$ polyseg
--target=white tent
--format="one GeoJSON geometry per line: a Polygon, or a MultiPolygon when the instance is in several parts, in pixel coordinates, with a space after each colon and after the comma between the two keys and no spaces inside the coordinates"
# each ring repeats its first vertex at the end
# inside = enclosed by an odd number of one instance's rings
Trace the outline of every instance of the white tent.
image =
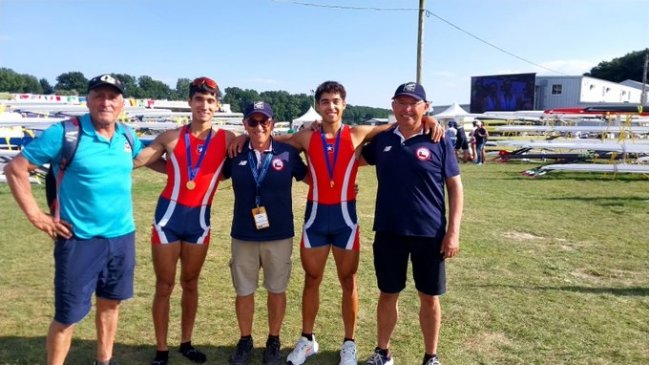
{"type": "Polygon", "coordinates": [[[321,116],[317,113],[313,107],[310,107],[308,111],[301,116],[297,118],[292,120],[292,129],[298,131],[303,125],[307,125],[312,122],[316,120],[322,120],[321,116]]]}
{"type": "Polygon", "coordinates": [[[443,111],[439,113],[432,114],[439,120],[452,119],[458,119],[458,121],[463,121],[464,117],[468,117],[470,115],[465,110],[460,107],[458,103],[454,102],[453,104],[443,111]]]}

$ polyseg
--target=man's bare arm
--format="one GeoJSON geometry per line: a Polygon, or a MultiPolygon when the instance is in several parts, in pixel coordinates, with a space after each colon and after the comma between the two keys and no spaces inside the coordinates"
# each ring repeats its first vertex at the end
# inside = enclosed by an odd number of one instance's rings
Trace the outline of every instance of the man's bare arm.
{"type": "Polygon", "coordinates": [[[455,256],[459,251],[460,224],[463,211],[463,187],[460,176],[458,176],[447,178],[446,182],[449,204],[449,211],[447,231],[442,242],[442,247],[441,251],[446,259],[455,256]]]}

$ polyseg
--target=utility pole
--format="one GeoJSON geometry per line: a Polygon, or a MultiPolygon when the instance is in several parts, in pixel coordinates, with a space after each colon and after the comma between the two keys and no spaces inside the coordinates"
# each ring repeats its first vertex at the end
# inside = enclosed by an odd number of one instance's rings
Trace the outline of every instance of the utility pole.
{"type": "Polygon", "coordinates": [[[640,101],[640,105],[643,106],[647,101],[646,94],[647,96],[647,74],[649,66],[649,49],[648,47],[645,51],[645,57],[643,70],[642,85],[642,89],[640,101]]]}
{"type": "Polygon", "coordinates": [[[419,12],[418,16],[419,20],[418,33],[417,56],[417,71],[416,82],[420,84],[422,83],[422,64],[423,42],[424,21],[425,7],[425,0],[419,0],[419,12]]]}

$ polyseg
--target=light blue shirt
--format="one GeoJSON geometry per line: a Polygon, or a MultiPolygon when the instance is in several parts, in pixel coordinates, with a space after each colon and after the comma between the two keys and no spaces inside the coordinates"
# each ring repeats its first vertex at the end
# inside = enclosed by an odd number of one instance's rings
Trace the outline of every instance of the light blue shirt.
{"type": "MultiPolygon", "coordinates": [[[[66,169],[59,190],[59,199],[61,210],[61,219],[72,224],[75,236],[82,239],[97,237],[113,238],[135,231],[132,203],[132,180],[133,158],[139,154],[143,145],[129,128],[125,132],[119,124],[116,132],[110,140],[96,133],[89,114],[80,117],[82,131],[78,147],[70,165],[66,169]],[[133,136],[133,146],[130,145],[124,134],[130,132],[133,136]]],[[[59,170],[58,162],[63,140],[63,126],[59,122],[43,132],[40,136],[26,146],[22,154],[30,163],[39,166],[53,161],[54,174],[58,174],[59,170]]]]}

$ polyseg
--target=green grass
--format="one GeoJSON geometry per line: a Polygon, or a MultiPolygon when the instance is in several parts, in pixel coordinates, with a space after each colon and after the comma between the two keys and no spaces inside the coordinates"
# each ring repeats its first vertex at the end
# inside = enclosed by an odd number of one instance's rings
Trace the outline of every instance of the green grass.
{"type": "MultiPolygon", "coordinates": [[[[462,225],[461,254],[447,265],[448,293],[442,297],[444,319],[439,352],[444,364],[649,364],[649,181],[645,176],[554,173],[536,179],[520,176],[531,165],[493,164],[482,166],[462,165],[465,194],[465,212],[462,225]]],[[[44,336],[52,315],[52,244],[44,234],[33,229],[15,205],[5,184],[0,189],[0,364],[44,364],[44,336]]],[[[201,298],[193,343],[206,350],[210,364],[225,364],[239,336],[233,306],[234,295],[229,272],[229,229],[233,200],[229,181],[224,182],[214,200],[212,243],[200,282],[201,298]]],[[[115,354],[121,364],[149,364],[155,344],[149,311],[154,287],[149,247],[150,221],[165,177],[149,171],[134,172],[138,257],[135,297],[123,304],[115,354]]],[[[375,307],[377,297],[371,251],[375,182],[373,168],[363,168],[359,174],[360,192],[358,208],[362,226],[362,252],[358,277],[360,302],[357,336],[361,361],[370,354],[375,345],[375,307]]],[[[321,291],[321,306],[315,329],[322,351],[306,364],[336,364],[343,334],[339,308],[340,288],[330,259],[321,291]]],[[[411,281],[401,297],[399,322],[391,344],[397,364],[419,364],[423,349],[418,324],[418,300],[411,281]]],[[[288,292],[288,310],[282,331],[283,355],[287,354],[300,333],[300,306],[303,277],[297,249],[298,237],[295,244],[293,274],[288,292]]],[[[90,364],[94,356],[94,313],[78,325],[67,364],[90,364]]],[[[254,364],[259,364],[266,334],[265,293],[259,289],[254,334],[256,350],[254,364]]],[[[179,335],[179,287],[173,297],[169,342],[176,347],[179,335]]],[[[301,184],[294,189],[296,228],[301,229],[307,187],[301,184]]],[[[191,364],[174,352],[170,355],[173,364],[191,364]]],[[[42,187],[35,187],[35,195],[43,196],[42,187]]]]}

